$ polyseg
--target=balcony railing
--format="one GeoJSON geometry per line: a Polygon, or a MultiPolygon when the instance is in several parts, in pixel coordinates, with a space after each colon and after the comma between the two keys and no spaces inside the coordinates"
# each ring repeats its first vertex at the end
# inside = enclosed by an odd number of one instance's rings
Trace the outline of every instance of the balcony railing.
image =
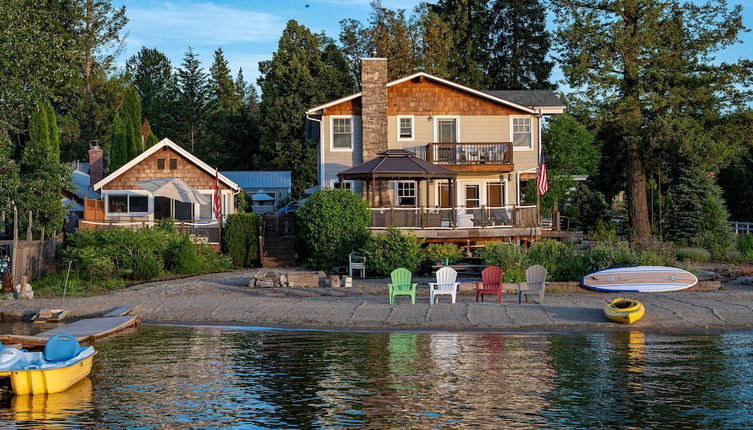
{"type": "Polygon", "coordinates": [[[537,206],[520,206],[485,207],[469,208],[461,207],[453,208],[370,208],[371,214],[371,228],[380,228],[393,227],[407,229],[461,229],[515,227],[524,228],[537,227],[541,225],[537,206]]]}
{"type": "Polygon", "coordinates": [[[485,143],[429,143],[426,147],[426,160],[438,165],[482,165],[484,164],[495,165],[513,164],[512,149],[512,144],[509,142],[489,142],[485,143]]]}

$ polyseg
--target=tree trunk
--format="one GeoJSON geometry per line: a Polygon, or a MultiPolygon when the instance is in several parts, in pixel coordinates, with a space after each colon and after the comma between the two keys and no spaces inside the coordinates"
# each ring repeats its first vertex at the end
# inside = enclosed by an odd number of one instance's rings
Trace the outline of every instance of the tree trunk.
{"type": "Polygon", "coordinates": [[[648,216],[646,185],[646,177],[638,146],[636,142],[631,142],[627,147],[627,184],[628,210],[629,219],[632,230],[632,239],[642,239],[650,236],[650,226],[648,216]]]}

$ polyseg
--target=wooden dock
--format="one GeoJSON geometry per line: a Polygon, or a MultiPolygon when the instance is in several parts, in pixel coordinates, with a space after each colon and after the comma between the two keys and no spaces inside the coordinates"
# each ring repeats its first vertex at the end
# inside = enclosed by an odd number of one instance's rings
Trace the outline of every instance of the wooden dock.
{"type": "Polygon", "coordinates": [[[19,344],[25,347],[37,347],[44,346],[48,339],[57,334],[68,334],[75,337],[80,342],[89,342],[112,334],[130,327],[138,326],[139,320],[136,316],[121,316],[119,317],[109,317],[84,319],[31,336],[10,335],[0,335],[0,342],[7,344],[19,344]]]}

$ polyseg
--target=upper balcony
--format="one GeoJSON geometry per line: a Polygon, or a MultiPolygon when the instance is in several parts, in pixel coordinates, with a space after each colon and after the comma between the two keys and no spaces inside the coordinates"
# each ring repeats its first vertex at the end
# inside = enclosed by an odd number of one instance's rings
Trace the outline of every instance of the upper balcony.
{"type": "Polygon", "coordinates": [[[512,144],[511,142],[490,142],[456,143],[435,142],[426,145],[426,160],[449,169],[462,172],[510,172],[514,170],[512,144]]]}

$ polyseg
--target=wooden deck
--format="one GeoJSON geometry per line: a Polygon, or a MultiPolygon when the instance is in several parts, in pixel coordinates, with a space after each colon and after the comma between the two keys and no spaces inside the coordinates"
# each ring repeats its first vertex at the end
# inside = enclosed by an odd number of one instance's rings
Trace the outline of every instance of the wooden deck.
{"type": "Polygon", "coordinates": [[[75,337],[80,342],[90,342],[96,339],[104,337],[130,327],[138,326],[139,320],[136,316],[123,316],[121,317],[93,318],[80,320],[73,323],[58,327],[32,336],[6,335],[0,335],[0,342],[7,344],[19,344],[25,347],[37,347],[44,346],[48,339],[57,334],[68,334],[75,337]]]}

